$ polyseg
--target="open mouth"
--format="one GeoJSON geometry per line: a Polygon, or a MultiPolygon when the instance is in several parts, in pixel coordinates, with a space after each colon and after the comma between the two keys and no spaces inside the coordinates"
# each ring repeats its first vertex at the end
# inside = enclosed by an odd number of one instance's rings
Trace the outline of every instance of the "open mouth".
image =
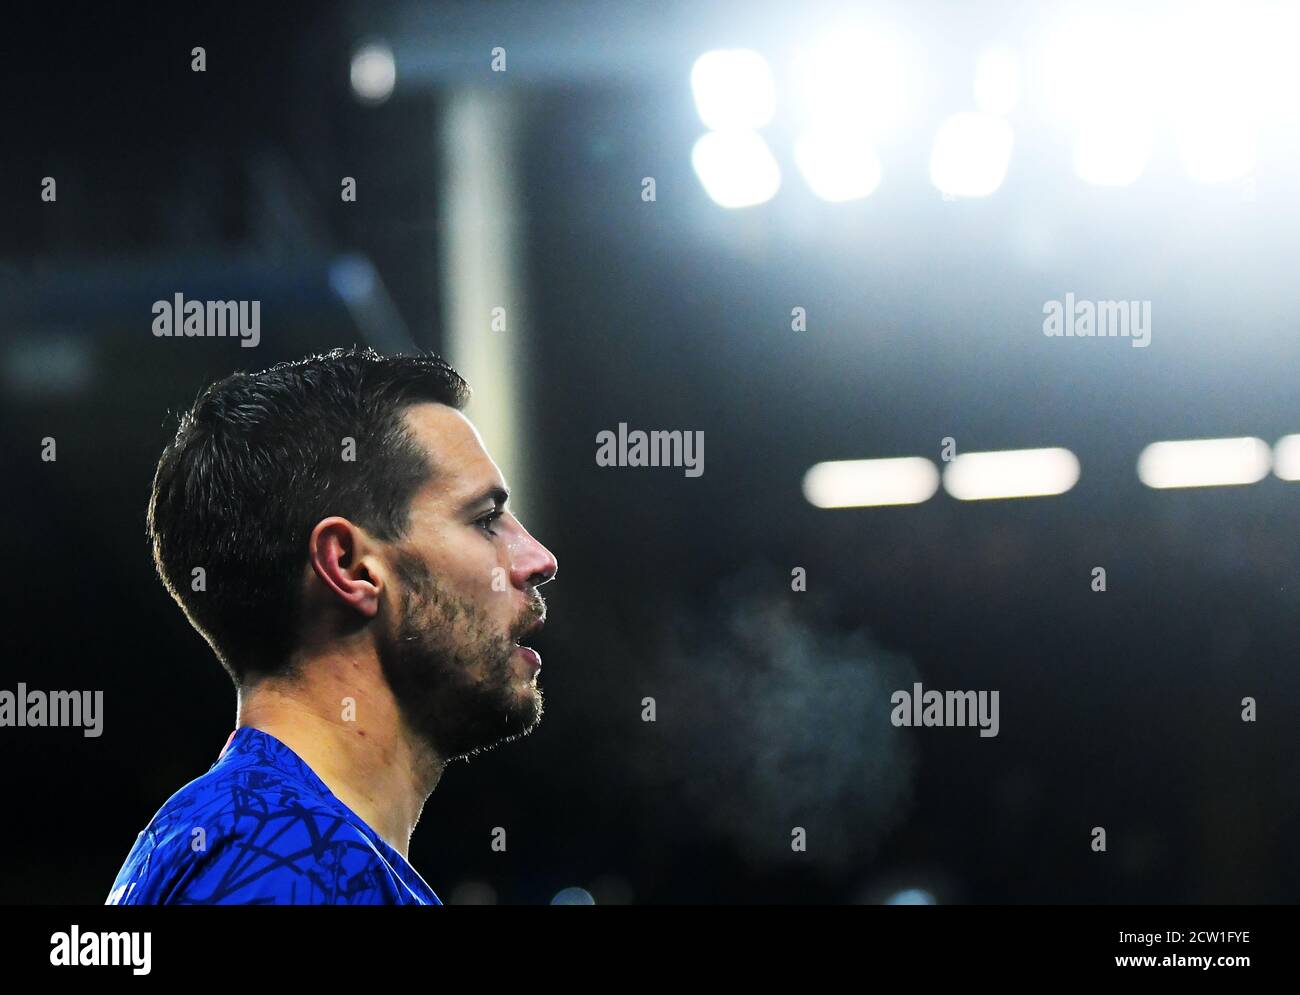
{"type": "Polygon", "coordinates": [[[545,622],[544,618],[538,618],[523,630],[513,641],[516,646],[520,646],[524,639],[541,631],[544,626],[545,622]]]}
{"type": "Polygon", "coordinates": [[[541,659],[537,651],[527,646],[522,645],[522,640],[540,631],[544,625],[544,619],[539,618],[526,628],[514,642],[515,646],[514,655],[519,656],[536,671],[541,669],[541,659]]]}

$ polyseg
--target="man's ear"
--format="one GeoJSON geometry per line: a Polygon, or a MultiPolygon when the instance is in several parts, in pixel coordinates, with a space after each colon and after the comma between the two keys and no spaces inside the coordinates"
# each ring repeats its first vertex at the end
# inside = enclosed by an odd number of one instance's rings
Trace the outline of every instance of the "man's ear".
{"type": "Polygon", "coordinates": [[[382,572],[375,569],[379,562],[371,550],[366,532],[345,518],[335,516],[321,520],[313,529],[309,538],[308,555],[310,566],[329,591],[343,603],[357,610],[367,617],[373,617],[378,613],[380,596],[385,582],[382,572]]]}

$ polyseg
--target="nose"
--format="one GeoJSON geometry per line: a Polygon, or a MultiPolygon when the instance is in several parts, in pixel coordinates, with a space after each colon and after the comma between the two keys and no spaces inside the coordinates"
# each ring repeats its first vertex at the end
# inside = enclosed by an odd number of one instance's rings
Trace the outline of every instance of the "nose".
{"type": "Polygon", "coordinates": [[[520,528],[521,536],[517,543],[512,544],[511,573],[513,585],[522,590],[539,587],[553,579],[558,570],[558,561],[550,551],[527,532],[521,524],[520,528]]]}

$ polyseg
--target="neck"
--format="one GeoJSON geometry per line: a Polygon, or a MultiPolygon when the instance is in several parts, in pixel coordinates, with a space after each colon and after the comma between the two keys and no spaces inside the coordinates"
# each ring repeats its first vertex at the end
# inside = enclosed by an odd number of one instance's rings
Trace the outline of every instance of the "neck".
{"type": "Polygon", "coordinates": [[[236,727],[251,727],[273,736],[295,752],[342,802],[350,808],[404,858],[408,856],[409,842],[426,800],[437,785],[445,764],[429,745],[408,732],[374,655],[338,653],[301,661],[301,679],[271,679],[240,689],[236,727]]]}

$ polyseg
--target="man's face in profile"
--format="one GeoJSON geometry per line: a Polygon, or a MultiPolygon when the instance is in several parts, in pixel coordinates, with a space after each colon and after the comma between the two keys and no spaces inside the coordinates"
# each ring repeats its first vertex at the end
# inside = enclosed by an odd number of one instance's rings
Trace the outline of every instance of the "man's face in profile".
{"type": "Polygon", "coordinates": [[[436,470],[433,479],[412,499],[407,537],[394,547],[394,580],[385,607],[388,623],[379,647],[380,662],[405,719],[414,731],[427,737],[443,759],[450,760],[529,733],[540,720],[544,708],[536,655],[517,645],[545,619],[545,604],[536,588],[553,577],[557,561],[505,507],[506,484],[471,423],[454,408],[432,403],[411,406],[404,415],[416,441],[428,454],[436,470]]]}

